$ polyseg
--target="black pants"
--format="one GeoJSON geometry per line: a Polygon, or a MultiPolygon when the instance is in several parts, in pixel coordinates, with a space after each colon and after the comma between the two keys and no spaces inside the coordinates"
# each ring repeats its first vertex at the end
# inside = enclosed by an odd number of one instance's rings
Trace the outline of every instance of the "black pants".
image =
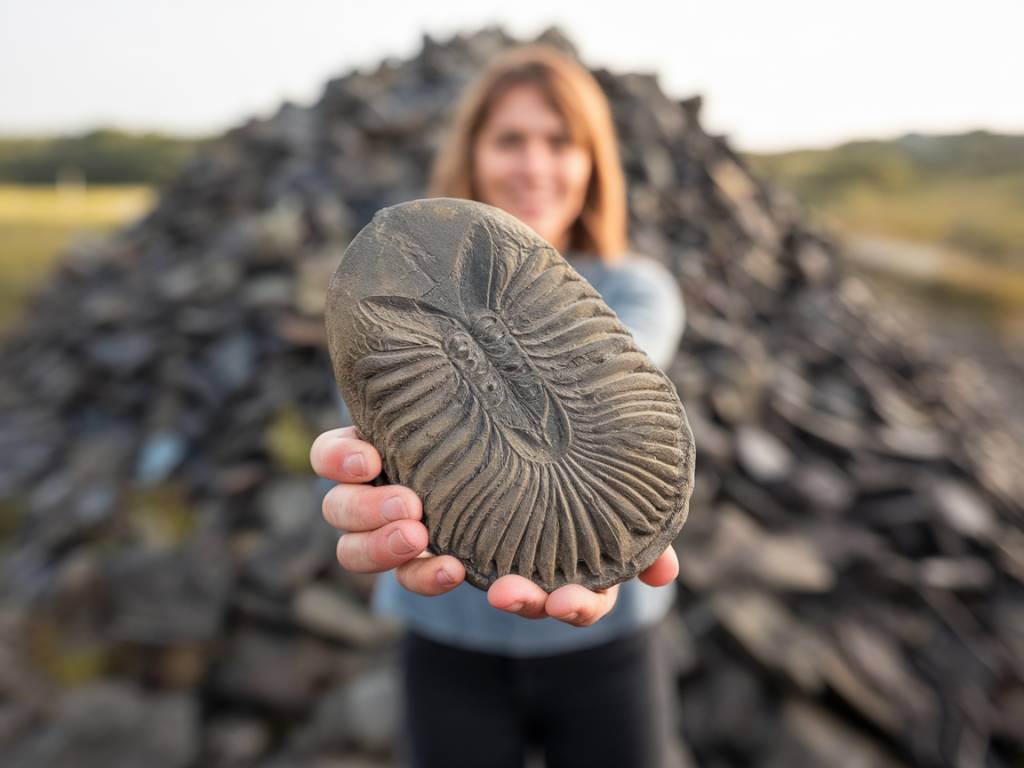
{"type": "Polygon", "coordinates": [[[673,768],[678,760],[673,712],[674,686],[662,652],[660,626],[588,649],[544,657],[518,658],[468,651],[436,642],[407,630],[399,647],[404,695],[403,727],[407,762],[415,768],[523,768],[528,748],[543,750],[545,768],[673,768]]]}

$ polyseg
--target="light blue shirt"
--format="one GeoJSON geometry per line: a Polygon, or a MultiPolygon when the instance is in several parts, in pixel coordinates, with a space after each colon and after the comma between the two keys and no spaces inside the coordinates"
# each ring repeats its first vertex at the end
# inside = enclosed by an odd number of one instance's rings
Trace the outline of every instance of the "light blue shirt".
{"type": "MultiPolygon", "coordinates": [[[[428,597],[412,593],[399,585],[392,570],[377,577],[371,604],[376,614],[394,617],[421,634],[444,643],[469,649],[513,656],[550,655],[596,645],[660,620],[670,608],[676,595],[675,583],[655,589],[634,578],[621,584],[615,606],[605,617],[589,627],[576,627],[554,619],[526,619],[490,606],[485,592],[465,582],[444,595],[428,597]]],[[[568,261],[598,291],[656,365],[665,369],[674,357],[685,326],[685,309],[677,281],[665,267],[651,259],[630,255],[619,264],[608,264],[580,254],[569,254],[568,261]]]]}

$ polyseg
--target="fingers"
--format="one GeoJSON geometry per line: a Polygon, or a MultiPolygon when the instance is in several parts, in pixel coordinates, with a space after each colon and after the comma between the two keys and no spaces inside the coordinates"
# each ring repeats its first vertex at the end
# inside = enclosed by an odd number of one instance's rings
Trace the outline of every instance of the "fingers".
{"type": "Polygon", "coordinates": [[[374,530],[401,519],[422,520],[422,504],[420,498],[411,489],[398,485],[371,486],[342,483],[335,486],[324,495],[322,506],[324,519],[332,526],[344,532],[364,532],[374,530]]]}
{"type": "Polygon", "coordinates": [[[487,594],[488,601],[492,607],[519,615],[525,618],[539,619],[547,616],[544,607],[548,597],[547,593],[538,585],[522,576],[512,574],[499,577],[490,587],[487,594]]]}
{"type": "Polygon", "coordinates": [[[536,583],[517,575],[506,575],[496,580],[488,591],[488,601],[495,608],[533,619],[551,617],[576,626],[587,626],[596,622],[611,610],[617,600],[618,584],[608,589],[595,592],[578,585],[567,585],[556,590],[549,595],[536,583]]]}
{"type": "Polygon", "coordinates": [[[316,474],[322,477],[344,483],[367,483],[381,472],[381,462],[379,454],[371,444],[357,437],[358,432],[355,426],[326,431],[315,439],[310,449],[310,462],[316,474]]]}
{"type": "Polygon", "coordinates": [[[679,571],[678,557],[674,547],[670,545],[654,563],[638,575],[639,579],[648,585],[658,587],[667,585],[677,578],[679,571]]]}
{"type": "Polygon", "coordinates": [[[430,596],[439,595],[449,591],[463,582],[465,577],[465,569],[460,561],[450,555],[417,557],[398,567],[395,572],[398,582],[407,589],[418,594],[430,596]]]}
{"type": "Polygon", "coordinates": [[[589,626],[597,621],[610,611],[616,602],[619,586],[615,585],[605,590],[591,591],[580,585],[570,584],[559,588],[550,594],[545,605],[546,615],[576,626],[589,626]]]}
{"type": "Polygon", "coordinates": [[[353,572],[374,573],[389,570],[414,558],[424,550],[428,542],[428,532],[422,523],[411,520],[400,520],[369,532],[353,532],[343,534],[338,541],[337,550],[337,558],[343,567],[353,572]]]}

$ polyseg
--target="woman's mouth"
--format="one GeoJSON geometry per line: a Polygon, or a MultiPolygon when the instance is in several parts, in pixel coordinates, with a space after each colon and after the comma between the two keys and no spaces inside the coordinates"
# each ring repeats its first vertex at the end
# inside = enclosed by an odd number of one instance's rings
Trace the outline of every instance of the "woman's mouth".
{"type": "Polygon", "coordinates": [[[517,205],[517,210],[526,215],[534,217],[542,214],[546,209],[546,204],[539,200],[531,200],[527,201],[520,201],[517,205]]]}

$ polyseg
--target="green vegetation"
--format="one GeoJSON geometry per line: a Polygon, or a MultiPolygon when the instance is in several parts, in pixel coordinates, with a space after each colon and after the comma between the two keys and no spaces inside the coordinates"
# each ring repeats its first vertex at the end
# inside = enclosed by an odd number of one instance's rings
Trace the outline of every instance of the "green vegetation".
{"type": "Polygon", "coordinates": [[[147,187],[129,186],[58,189],[51,187],[0,186],[0,333],[4,330],[20,312],[27,298],[45,278],[65,250],[79,238],[101,236],[140,215],[153,204],[153,192],[147,187]]]}
{"type": "Polygon", "coordinates": [[[310,468],[309,450],[316,434],[306,422],[300,410],[292,404],[281,409],[274,417],[264,433],[264,446],[274,463],[284,471],[299,474],[307,473],[310,468]]]}
{"type": "Polygon", "coordinates": [[[156,133],[136,134],[103,128],[82,134],[43,138],[0,138],[0,334],[21,311],[28,296],[44,280],[58,259],[77,239],[101,236],[137,217],[153,204],[153,189],[174,177],[187,158],[211,140],[179,138],[156,133]]]}
{"type": "Polygon", "coordinates": [[[0,183],[15,184],[53,184],[61,180],[85,181],[90,184],[159,184],[170,179],[186,159],[205,141],[178,138],[155,133],[133,134],[115,130],[101,129],[78,135],[50,138],[0,139],[0,183]]]}
{"type": "Polygon", "coordinates": [[[958,135],[934,135],[909,134],[890,141],[856,141],[826,150],[801,150],[771,155],[747,154],[754,170],[793,192],[813,215],[846,232],[870,233],[935,245],[985,260],[992,266],[1024,270],[1024,137],[976,131],[958,135]]]}

